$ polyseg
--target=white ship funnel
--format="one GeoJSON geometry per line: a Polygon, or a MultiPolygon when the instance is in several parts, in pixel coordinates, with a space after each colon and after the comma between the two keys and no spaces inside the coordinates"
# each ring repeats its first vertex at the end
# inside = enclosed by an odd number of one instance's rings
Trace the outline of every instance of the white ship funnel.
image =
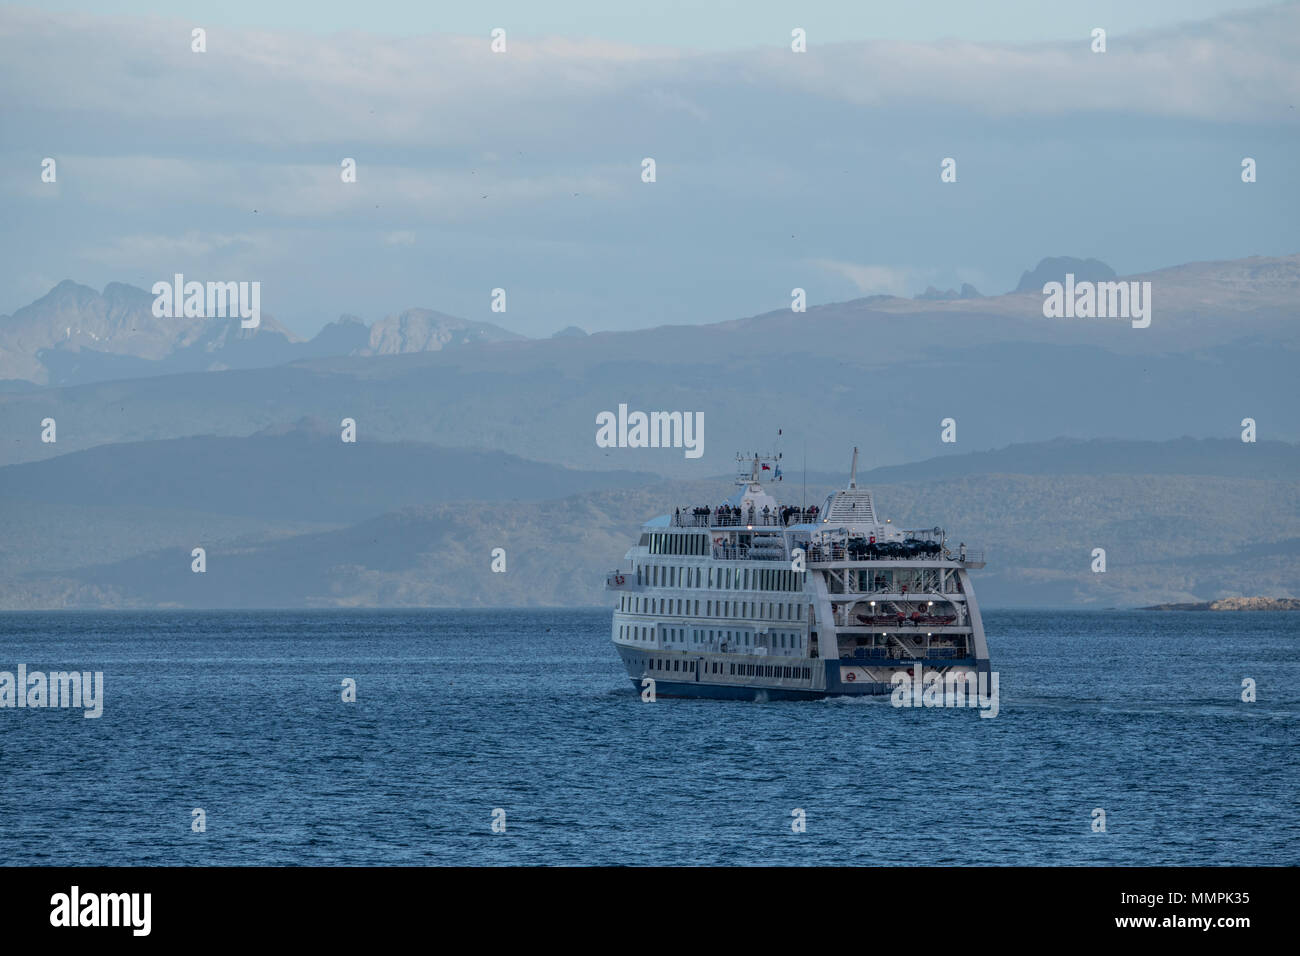
{"type": "Polygon", "coordinates": [[[824,524],[835,527],[842,527],[856,531],[873,530],[880,524],[875,513],[872,495],[868,490],[858,488],[856,478],[859,449],[854,446],[849,483],[847,488],[833,493],[827,498],[821,519],[824,524]]]}

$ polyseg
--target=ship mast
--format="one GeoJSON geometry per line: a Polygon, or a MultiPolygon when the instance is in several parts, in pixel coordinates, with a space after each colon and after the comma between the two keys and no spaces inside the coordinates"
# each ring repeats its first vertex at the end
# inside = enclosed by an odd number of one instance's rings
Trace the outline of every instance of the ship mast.
{"type": "Polygon", "coordinates": [[[856,475],[858,459],[858,448],[855,446],[853,450],[853,456],[852,460],[850,481],[848,486],[851,490],[857,488],[856,481],[856,475]]]}

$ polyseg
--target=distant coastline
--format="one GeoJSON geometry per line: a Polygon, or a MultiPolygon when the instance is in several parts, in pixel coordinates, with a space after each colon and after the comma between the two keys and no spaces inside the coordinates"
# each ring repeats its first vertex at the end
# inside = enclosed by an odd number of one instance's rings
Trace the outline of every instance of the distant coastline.
{"type": "Polygon", "coordinates": [[[1221,599],[1213,602],[1161,604],[1139,608],[1139,610],[1156,610],[1160,611],[1177,610],[1210,611],[1289,611],[1300,610],[1300,599],[1292,598],[1243,597],[1221,599]]]}

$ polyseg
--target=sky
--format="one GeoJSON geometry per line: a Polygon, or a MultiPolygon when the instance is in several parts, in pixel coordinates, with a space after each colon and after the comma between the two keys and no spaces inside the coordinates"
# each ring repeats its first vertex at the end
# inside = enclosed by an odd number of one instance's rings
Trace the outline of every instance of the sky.
{"type": "Polygon", "coordinates": [[[987,294],[1007,291],[1044,256],[1098,257],[1125,274],[1191,261],[1299,253],[1300,5],[1185,0],[1181,2],[807,3],[532,4],[46,2],[40,8],[0,5],[0,175],[0,313],[11,313],[69,277],[97,288],[118,280],[146,288],[178,271],[193,279],[261,281],[263,311],[305,337],[346,312],[369,321],[412,307],[430,308],[539,337],[574,324],[591,331],[719,321],[786,307],[796,286],[814,303],[972,284],[987,294]],[[1256,160],[1257,182],[1241,182],[1242,158],[1256,160]],[[807,52],[791,51],[793,28],[807,30],[807,52]],[[206,53],[191,51],[193,28],[206,29],[206,53]],[[506,52],[491,51],[491,29],[506,30],[506,52]],[[940,181],[943,159],[956,160],[956,182],[940,181]],[[343,159],[356,160],[357,182],[342,182],[343,159]],[[56,182],[41,182],[44,158],[56,160],[56,182]],[[491,311],[494,288],[506,289],[506,312],[491,311]],[[1091,50],[1096,27],[1106,29],[1106,52],[1091,50]],[[656,161],[656,182],[641,179],[645,157],[656,161]]]}

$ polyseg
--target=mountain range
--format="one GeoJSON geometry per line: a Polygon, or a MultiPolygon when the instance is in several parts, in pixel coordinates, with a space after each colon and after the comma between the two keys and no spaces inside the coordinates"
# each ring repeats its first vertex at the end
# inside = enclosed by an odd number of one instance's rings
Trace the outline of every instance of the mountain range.
{"type": "Polygon", "coordinates": [[[935,299],[880,296],[692,326],[587,334],[577,325],[538,341],[422,309],[366,323],[346,315],[304,343],[266,315],[255,331],[232,322],[154,318],[147,293],[116,283],[100,293],[69,282],[0,323],[0,359],[10,376],[0,407],[0,608],[602,604],[601,582],[649,515],[721,497],[737,453],[780,452],[786,498],[814,500],[841,483],[853,445],[885,515],[947,528],[990,556],[980,593],[991,604],[1145,605],[1300,591],[1300,424],[1295,417],[1300,255],[1184,265],[1126,279],[1152,281],[1152,323],[1139,330],[1126,320],[1046,320],[1034,283],[1062,269],[1101,276],[1104,264],[1062,259],[1041,264],[1022,293],[935,299]],[[596,443],[596,416],[620,408],[702,415],[704,455],[691,459],[682,447],[609,447],[596,443]],[[1093,574],[1088,559],[1094,546],[1108,549],[1108,572],[1093,574]],[[509,555],[507,574],[492,573],[488,556],[499,546],[509,555]],[[208,550],[208,572],[189,571],[192,548],[208,550]]]}
{"type": "MultiPolygon", "coordinates": [[[[568,471],[502,454],[401,443],[348,444],[312,422],[240,439],[209,437],[120,444],[0,469],[0,608],[594,605],[604,603],[603,574],[618,566],[644,520],[675,508],[717,502],[732,489],[727,475],[692,481],[662,481],[646,474],[568,471]],[[206,548],[207,571],[191,572],[191,550],[206,548]],[[490,570],[495,548],[505,551],[506,573],[490,570]]],[[[978,576],[981,596],[989,605],[1137,605],[1300,591],[1300,446],[1220,440],[1149,442],[1093,440],[1027,444],[860,473],[859,482],[875,491],[877,511],[902,527],[942,525],[956,539],[985,552],[989,567],[978,576]],[[1107,572],[1091,572],[1092,549],[1107,550],[1107,572]]],[[[775,489],[783,501],[816,503],[847,474],[791,475],[775,489]]]]}
{"type": "Polygon", "coordinates": [[[243,329],[238,318],[160,318],[153,315],[153,296],[140,288],[112,282],[101,292],[66,279],[40,299],[8,316],[0,316],[0,381],[7,380],[10,389],[28,384],[63,385],[178,373],[266,367],[303,359],[331,356],[378,356],[516,340],[522,337],[490,323],[468,321],[427,309],[410,309],[367,325],[355,316],[345,315],[322,328],[310,341],[303,341],[265,314],[257,328],[243,329]]]}
{"type": "Polygon", "coordinates": [[[688,479],[724,471],[735,451],[774,447],[815,470],[838,464],[850,444],[861,445],[866,465],[877,466],[1068,436],[1153,440],[1178,436],[1237,438],[1247,418],[1255,420],[1261,439],[1300,441],[1293,383],[1299,344],[1300,256],[1187,265],[1150,274],[1154,301],[1152,324],[1143,330],[1113,319],[1045,319],[1041,296],[1027,293],[949,301],[874,298],[692,326],[490,342],[430,339],[424,332],[403,336],[400,317],[375,324],[361,349],[361,323],[347,322],[323,329],[314,346],[352,354],[301,358],[279,365],[195,371],[0,392],[0,465],[39,460],[101,444],[208,434],[236,438],[301,418],[355,419],[363,439],[508,451],[527,459],[580,469],[626,469],[688,479]],[[704,458],[689,459],[673,448],[601,448],[595,442],[595,418],[622,405],[632,409],[700,412],[706,421],[704,458]],[[41,442],[42,420],[57,421],[57,443],[41,442]],[[941,421],[955,421],[955,443],[941,441],[941,421]]]}
{"type": "MultiPolygon", "coordinates": [[[[63,386],[189,372],[260,368],[313,359],[424,353],[531,340],[491,323],[466,320],[425,308],[413,308],[368,324],[353,315],[342,315],[306,342],[265,314],[258,329],[243,329],[236,318],[159,318],[152,314],[153,295],[139,288],[112,282],[101,292],[66,279],[43,297],[8,316],[0,316],[0,389],[21,390],[37,385],[63,386]]],[[[1198,319],[1246,310],[1264,319],[1272,309],[1290,309],[1300,288],[1300,256],[1192,264],[1124,278],[1129,281],[1152,281],[1162,313],[1178,322],[1180,335],[1189,333],[1198,319]]],[[[1042,285],[1071,273],[1079,280],[1103,281],[1117,278],[1113,269],[1098,260],[1053,256],[1025,273],[1016,289],[1003,296],[983,296],[969,284],[947,292],[930,287],[910,300],[887,295],[811,308],[808,315],[860,316],[865,313],[908,314],[938,310],[938,316],[970,313],[999,318],[1000,329],[986,319],[979,332],[987,337],[1040,337],[1022,325],[1027,318],[1041,326],[1042,285]]],[[[551,339],[568,340],[587,337],[579,326],[569,326],[551,339]]]]}

